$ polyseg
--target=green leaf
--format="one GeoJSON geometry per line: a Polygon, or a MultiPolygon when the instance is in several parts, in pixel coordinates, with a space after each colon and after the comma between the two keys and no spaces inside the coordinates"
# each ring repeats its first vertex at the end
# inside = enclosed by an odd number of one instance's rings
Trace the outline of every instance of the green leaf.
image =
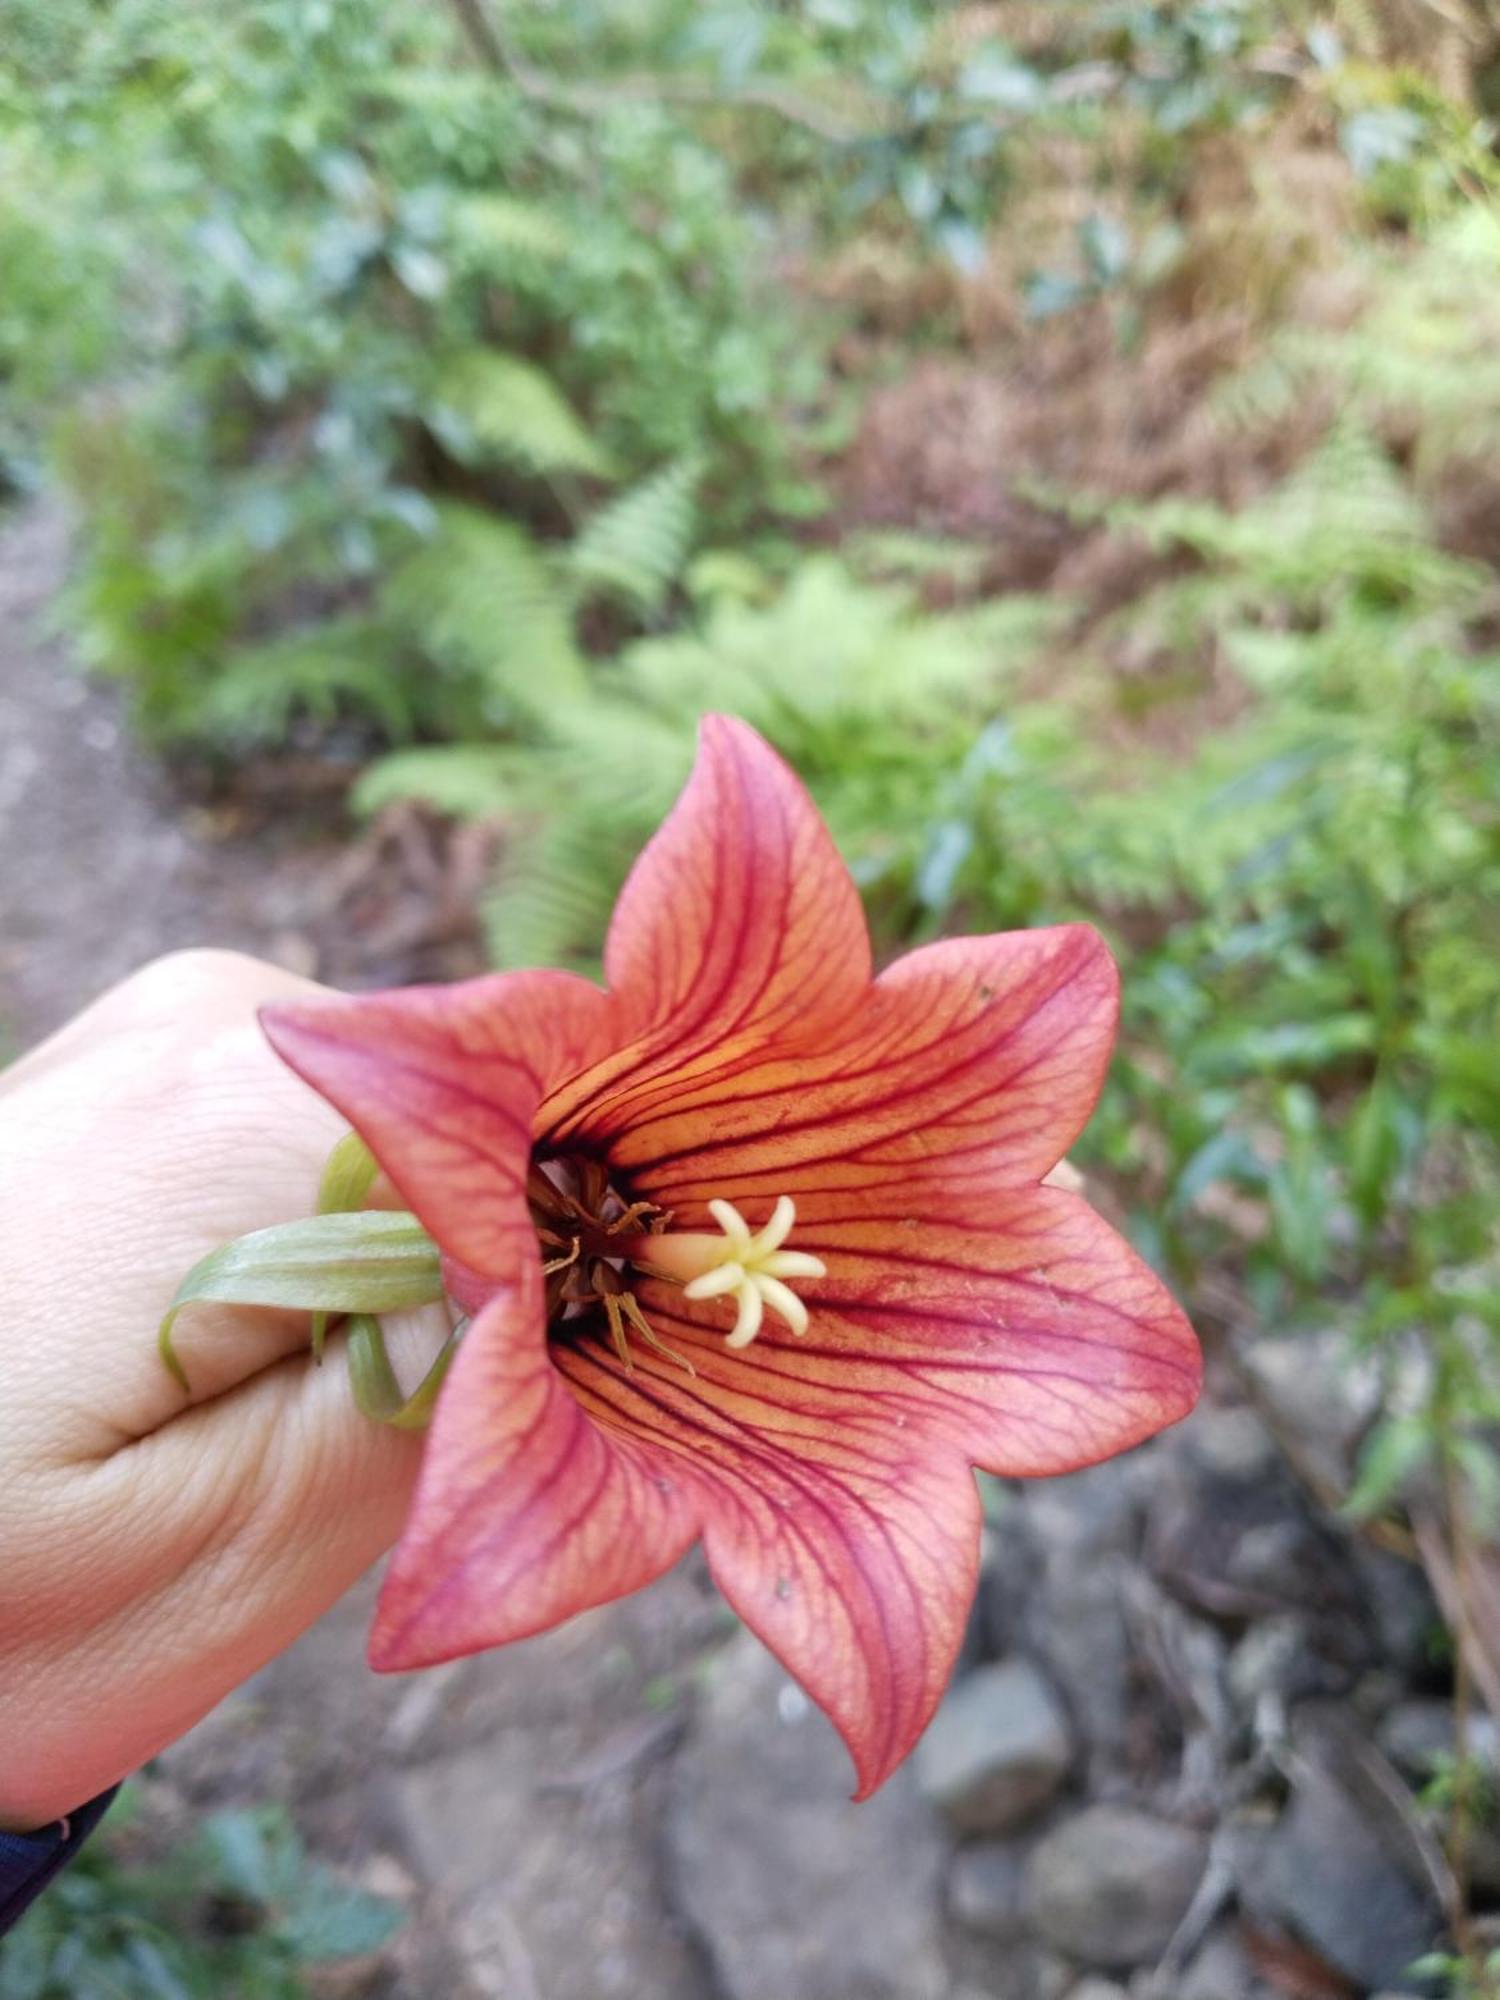
{"type": "Polygon", "coordinates": [[[412,1395],[405,1396],[391,1366],[378,1319],[362,1314],[351,1319],[348,1330],[347,1360],[356,1405],[368,1418],[400,1429],[422,1429],[430,1421],[438,1395],[461,1336],[461,1329],[444,1345],[412,1395]]]}
{"type": "Polygon", "coordinates": [[[319,1191],[317,1211],[320,1215],[353,1212],[361,1209],[378,1174],[378,1164],[361,1136],[351,1129],[335,1146],[325,1167],[319,1191]]]}
{"type": "Polygon", "coordinates": [[[623,492],[594,514],[567,551],[566,563],[586,595],[597,592],[623,597],[648,615],[658,610],[684,569],[696,525],[695,491],[701,475],[701,463],[691,457],[674,462],[623,492]]]}
{"type": "Polygon", "coordinates": [[[1411,1473],[1430,1455],[1434,1441],[1429,1423],[1419,1416],[1388,1417],[1372,1432],[1361,1453],[1358,1477],[1344,1504],[1343,1511],[1357,1520],[1375,1514],[1392,1498],[1411,1473]]]}
{"type": "MultiPolygon", "coordinates": [[[[355,1212],[361,1209],[378,1174],[378,1164],[358,1132],[351,1131],[340,1140],[331,1153],[320,1186],[317,1207],[318,1214],[355,1212]]],[[[312,1314],[311,1349],[315,1363],[321,1364],[329,1315],[327,1311],[321,1309],[312,1314]]]]}
{"type": "Polygon", "coordinates": [[[516,355],[489,348],[470,348],[447,363],[436,386],[432,424],[449,450],[466,463],[499,460],[536,474],[570,473],[599,478],[613,477],[610,459],[543,370],[516,355]]]}
{"type": "Polygon", "coordinates": [[[162,1360],[185,1391],[189,1382],[171,1343],[172,1327],[184,1306],[203,1301],[342,1312],[381,1312],[430,1303],[444,1296],[438,1249],[413,1216],[405,1212],[375,1211],[314,1216],[255,1232],[211,1253],[195,1266],[179,1288],[158,1334],[162,1360]]]}

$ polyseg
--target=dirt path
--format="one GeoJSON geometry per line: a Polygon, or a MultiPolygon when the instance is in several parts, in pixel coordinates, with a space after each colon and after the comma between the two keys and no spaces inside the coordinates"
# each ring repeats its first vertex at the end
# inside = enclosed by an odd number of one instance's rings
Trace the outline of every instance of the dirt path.
{"type": "Polygon", "coordinates": [[[302,926],[323,852],[261,835],[252,841],[216,838],[211,814],[174,807],[162,778],[130,739],[116,690],[83,680],[45,626],[65,572],[67,536],[60,514],[40,508],[0,520],[0,1031],[14,1050],[31,1044],[104,987],[160,952],[197,942],[237,947],[310,970],[302,926]]]}

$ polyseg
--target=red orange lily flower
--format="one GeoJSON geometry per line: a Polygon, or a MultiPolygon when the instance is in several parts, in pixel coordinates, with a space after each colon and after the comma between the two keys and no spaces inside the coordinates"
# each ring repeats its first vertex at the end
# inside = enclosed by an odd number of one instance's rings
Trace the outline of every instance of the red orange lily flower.
{"type": "Polygon", "coordinates": [[[1118,981],[1106,947],[1086,925],[944,941],[912,952],[876,978],[857,892],[806,792],[745,724],[709,717],[691,782],[623,888],[605,947],[606,990],[554,970],[269,1009],[265,1027],[282,1057],[347,1115],[449,1260],[449,1289],[475,1312],[440,1400],[413,1509],[386,1580],[370,1648],[377,1668],[414,1668],[525,1635],[647,1584],[700,1539],[723,1594],[841,1729],[865,1795],[910,1751],[948,1682],[977,1578],[981,1515],[972,1466],[1011,1477],[1062,1473],[1119,1452],[1186,1414],[1197,1394],[1201,1362],[1190,1326],[1154,1276],[1076,1193],[1040,1183],[1084,1127],[1102,1083],[1116,1023],[1118,981]]]}

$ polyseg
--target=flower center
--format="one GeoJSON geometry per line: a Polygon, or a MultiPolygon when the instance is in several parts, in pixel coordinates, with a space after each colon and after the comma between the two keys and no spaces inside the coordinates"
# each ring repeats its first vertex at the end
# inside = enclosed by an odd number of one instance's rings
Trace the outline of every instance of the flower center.
{"type": "Polygon", "coordinates": [[[659,1340],[635,1296],[631,1281],[637,1273],[681,1285],[687,1299],[734,1298],[737,1312],[725,1344],[740,1350],[756,1339],[768,1307],[799,1337],[808,1329],[808,1310],[787,1280],[823,1276],[826,1268],[818,1257],[784,1248],[797,1216],[791,1197],[778,1197],[769,1218],[756,1231],[729,1201],[710,1201],[708,1208],[721,1233],[670,1231],[671,1214],[649,1202],[629,1200],[613,1185],[603,1164],[585,1156],[569,1156],[531,1165],[527,1196],[542,1252],[549,1337],[562,1338],[602,1309],[612,1343],[624,1366],[631,1368],[630,1332],[692,1373],[692,1363],[659,1340]]]}

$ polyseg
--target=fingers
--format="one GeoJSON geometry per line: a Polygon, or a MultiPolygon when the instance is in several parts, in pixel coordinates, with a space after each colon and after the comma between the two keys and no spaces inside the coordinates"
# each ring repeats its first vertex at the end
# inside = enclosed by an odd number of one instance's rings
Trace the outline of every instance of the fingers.
{"type": "Polygon", "coordinates": [[[14,1728],[8,1742],[7,1797],[33,1801],[38,1822],[93,1795],[176,1739],[322,1615],[394,1541],[404,1521],[421,1458],[421,1436],[372,1423],[353,1404],[342,1355],[333,1341],[327,1366],[314,1370],[303,1356],[281,1362],[215,1402],[201,1404],[88,1469],[57,1479],[50,1556],[43,1547],[16,1583],[24,1616],[9,1618],[0,1634],[0,1666],[14,1728]],[[48,1666],[66,1636],[69,1684],[60,1690],[48,1666]],[[102,1685],[111,1691],[104,1704],[83,1694],[102,1685]]]}
{"type": "Polygon", "coordinates": [[[28,1411],[27,1438],[0,1442],[0,1460],[28,1449],[91,1459],[178,1416],[188,1400],[210,1400],[307,1343],[307,1315],[194,1305],[179,1320],[178,1345],[192,1383],[190,1399],[162,1366],[156,1347],[156,1329],[185,1275],[202,1256],[243,1234],[313,1212],[322,1165],[344,1127],[337,1114],[287,1070],[261,1037],[254,1010],[265,998],[307,988],[291,975],[229,954],[193,953],[158,962],[113,992],[20,1067],[26,1074],[0,1103],[0,1211],[10,1219],[6,1258],[8,1399],[28,1411]]]}

